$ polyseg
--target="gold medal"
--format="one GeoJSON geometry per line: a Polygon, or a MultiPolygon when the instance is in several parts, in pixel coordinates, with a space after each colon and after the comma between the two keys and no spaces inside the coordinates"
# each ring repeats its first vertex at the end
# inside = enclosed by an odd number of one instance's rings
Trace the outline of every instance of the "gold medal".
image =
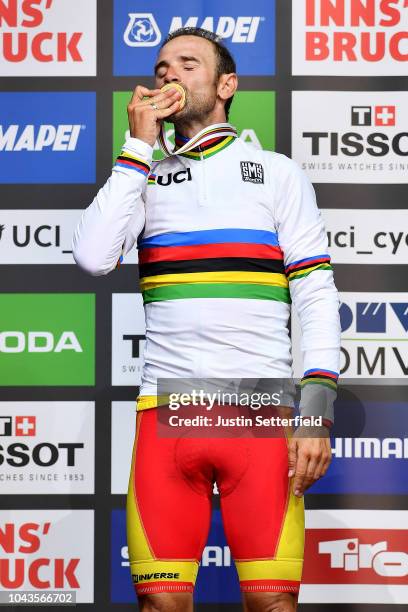
{"type": "Polygon", "coordinates": [[[186,94],[185,90],[180,84],[176,83],[168,83],[161,88],[161,91],[164,92],[172,88],[173,88],[180,92],[182,96],[180,100],[179,101],[179,108],[178,112],[185,106],[186,98],[186,94]]]}

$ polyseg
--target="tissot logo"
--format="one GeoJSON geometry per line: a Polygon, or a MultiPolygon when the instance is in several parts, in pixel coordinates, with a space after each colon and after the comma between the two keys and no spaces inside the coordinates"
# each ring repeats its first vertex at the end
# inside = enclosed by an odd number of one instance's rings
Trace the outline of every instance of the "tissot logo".
{"type": "Polygon", "coordinates": [[[396,121],[395,112],[396,114],[395,106],[378,106],[372,107],[368,106],[351,106],[351,126],[395,126],[395,119],[396,121]]]}
{"type": "Polygon", "coordinates": [[[0,416],[0,483],[2,492],[7,494],[80,493],[94,493],[94,404],[90,402],[0,402],[0,409],[4,416],[0,416]],[[64,423],[64,427],[60,427],[57,423],[64,423]]]}
{"type": "Polygon", "coordinates": [[[240,161],[242,179],[244,182],[259,183],[264,183],[264,172],[262,164],[248,161],[240,161]]]}
{"type": "Polygon", "coordinates": [[[294,91],[293,95],[292,148],[292,156],[308,173],[312,182],[403,183],[408,169],[408,132],[407,128],[408,102],[408,92],[302,92],[294,91]]]}
{"type": "Polygon", "coordinates": [[[143,354],[145,343],[145,319],[142,298],[141,294],[113,294],[112,299],[112,385],[140,385],[143,360],[143,354]]]}

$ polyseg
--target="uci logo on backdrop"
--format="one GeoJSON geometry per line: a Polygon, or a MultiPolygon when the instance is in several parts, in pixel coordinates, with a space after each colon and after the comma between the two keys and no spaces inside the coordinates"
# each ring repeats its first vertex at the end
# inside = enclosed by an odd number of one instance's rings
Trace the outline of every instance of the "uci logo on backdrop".
{"type": "Polygon", "coordinates": [[[0,106],[2,110],[0,120],[0,183],[95,183],[96,131],[96,97],[94,92],[8,92],[0,94],[0,106]]]}
{"type": "Polygon", "coordinates": [[[114,17],[114,76],[152,75],[154,65],[161,43],[169,33],[181,27],[201,27],[212,31],[219,35],[233,54],[237,64],[238,75],[275,75],[275,0],[254,0],[248,11],[248,4],[243,0],[227,1],[203,10],[197,10],[197,5],[186,0],[181,0],[176,9],[173,4],[163,0],[155,0],[153,13],[151,3],[145,2],[138,3],[136,8],[133,0],[115,0],[114,17]]]}

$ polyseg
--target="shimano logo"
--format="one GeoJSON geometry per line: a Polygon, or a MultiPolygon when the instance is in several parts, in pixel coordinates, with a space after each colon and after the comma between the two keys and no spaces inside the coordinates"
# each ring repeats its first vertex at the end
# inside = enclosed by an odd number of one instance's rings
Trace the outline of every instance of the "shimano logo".
{"type": "Polygon", "coordinates": [[[41,126],[29,125],[21,126],[17,124],[12,124],[7,127],[0,125],[0,151],[41,151],[45,150],[62,151],[75,151],[83,125],[39,125],[41,126]]]}
{"type": "Polygon", "coordinates": [[[199,17],[193,16],[189,17],[183,22],[182,17],[173,17],[170,27],[170,32],[183,27],[200,27],[213,32],[225,39],[230,39],[232,43],[255,43],[260,23],[264,19],[259,16],[240,16],[236,18],[229,16],[219,16],[218,22],[213,16],[208,16],[199,24],[199,17]]]}
{"type": "Polygon", "coordinates": [[[408,438],[386,438],[382,439],[376,438],[336,438],[334,442],[334,446],[332,450],[333,455],[337,458],[345,458],[388,459],[393,457],[399,459],[408,459],[408,438]]]}
{"type": "Polygon", "coordinates": [[[160,30],[152,13],[129,13],[129,21],[124,34],[124,41],[128,46],[135,47],[146,47],[158,45],[161,41],[162,36],[160,30]]]}

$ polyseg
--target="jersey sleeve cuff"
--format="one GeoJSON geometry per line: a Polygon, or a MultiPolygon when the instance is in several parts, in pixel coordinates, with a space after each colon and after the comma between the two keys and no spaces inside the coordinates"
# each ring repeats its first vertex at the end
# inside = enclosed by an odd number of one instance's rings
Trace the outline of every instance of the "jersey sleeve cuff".
{"type": "Polygon", "coordinates": [[[334,402],[337,396],[337,383],[338,375],[336,372],[316,368],[306,371],[300,383],[301,389],[300,403],[299,407],[300,413],[303,417],[308,417],[313,416],[318,417],[322,417],[323,424],[327,427],[331,427],[334,421],[334,402]]]}
{"type": "Polygon", "coordinates": [[[152,163],[153,147],[147,143],[137,138],[129,137],[123,146],[120,154],[117,158],[114,166],[114,170],[129,171],[125,173],[135,173],[140,174],[147,178],[149,174],[152,163]]]}

